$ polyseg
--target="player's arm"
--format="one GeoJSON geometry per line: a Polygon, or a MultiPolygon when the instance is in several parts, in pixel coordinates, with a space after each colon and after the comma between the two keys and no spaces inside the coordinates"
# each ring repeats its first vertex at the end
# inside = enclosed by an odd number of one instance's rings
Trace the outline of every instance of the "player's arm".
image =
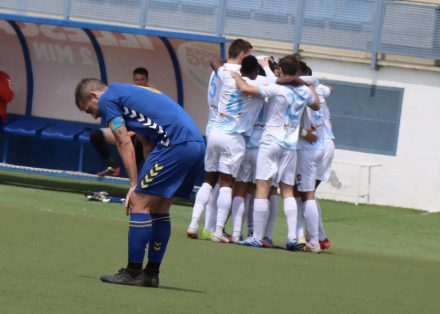
{"type": "Polygon", "coordinates": [[[136,186],[137,180],[137,171],[135,153],[134,147],[131,138],[124,124],[123,125],[111,130],[115,136],[116,142],[116,146],[120,155],[120,156],[123,161],[125,168],[130,179],[130,186],[136,186]]]}
{"type": "Polygon", "coordinates": [[[277,79],[276,83],[280,85],[290,85],[296,87],[303,85],[307,85],[305,84],[307,83],[300,78],[296,76],[288,75],[287,76],[281,77],[277,79]]]}
{"type": "Polygon", "coordinates": [[[333,88],[330,86],[322,84],[320,84],[319,83],[318,88],[320,88],[322,92],[324,98],[328,98],[331,94],[333,92],[333,88]]]}
{"type": "Polygon", "coordinates": [[[242,92],[249,95],[256,96],[260,96],[260,90],[258,87],[247,84],[239,74],[231,71],[231,76],[235,79],[238,89],[242,92]]]}
{"type": "Polygon", "coordinates": [[[259,60],[258,61],[260,65],[264,71],[267,79],[270,83],[275,83],[277,80],[277,78],[271,69],[269,65],[270,60],[269,59],[268,57],[264,57],[259,60]]]}
{"type": "Polygon", "coordinates": [[[217,73],[217,70],[224,64],[226,60],[223,59],[218,57],[212,57],[210,60],[210,65],[213,71],[217,73]]]}
{"type": "Polygon", "coordinates": [[[320,103],[319,98],[315,90],[315,88],[313,84],[310,84],[306,86],[308,86],[312,94],[314,99],[308,105],[312,110],[317,111],[320,109],[320,103]]]}
{"type": "Polygon", "coordinates": [[[129,211],[128,205],[131,194],[133,193],[136,187],[138,174],[137,170],[135,150],[129,133],[126,128],[124,119],[121,117],[116,117],[110,121],[109,125],[115,137],[116,141],[116,146],[125,168],[130,181],[130,187],[127,193],[125,206],[126,210],[126,214],[128,215],[129,211]]]}
{"type": "Polygon", "coordinates": [[[301,127],[300,130],[300,137],[301,137],[305,140],[311,144],[313,144],[317,141],[318,137],[311,131],[313,130],[308,130],[304,128],[301,127]]]}

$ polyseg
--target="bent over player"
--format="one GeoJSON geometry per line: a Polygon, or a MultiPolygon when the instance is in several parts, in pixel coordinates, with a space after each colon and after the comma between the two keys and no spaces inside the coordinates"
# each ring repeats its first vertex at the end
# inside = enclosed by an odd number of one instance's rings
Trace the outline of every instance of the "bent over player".
{"type": "Polygon", "coordinates": [[[97,79],[82,79],[75,89],[75,100],[78,108],[97,119],[100,115],[109,126],[116,138],[116,145],[130,180],[130,186],[125,202],[126,213],[130,215],[128,238],[128,265],[113,276],[102,276],[101,280],[108,283],[157,287],[159,283],[159,269],[170,237],[171,229],[169,212],[173,195],[188,198],[192,190],[197,174],[202,172],[205,147],[204,141],[196,125],[187,113],[174,101],[166,95],[153,88],[114,83],[109,86],[97,79]],[[128,131],[134,131],[154,144],[154,148],[145,162],[138,175],[136,165],[135,152],[128,131]],[[149,244],[148,253],[148,263],[142,272],[146,244],[149,244]]]}

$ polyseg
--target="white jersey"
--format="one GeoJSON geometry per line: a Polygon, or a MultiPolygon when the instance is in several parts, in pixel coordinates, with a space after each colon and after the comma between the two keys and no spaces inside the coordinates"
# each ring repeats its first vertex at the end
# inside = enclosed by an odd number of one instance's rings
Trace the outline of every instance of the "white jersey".
{"type": "Polygon", "coordinates": [[[267,66],[263,68],[264,71],[267,79],[269,83],[276,83],[277,79],[278,79],[270,68],[271,67],[267,66]]]}
{"type": "Polygon", "coordinates": [[[335,139],[335,137],[332,130],[331,119],[331,118],[328,106],[325,99],[329,97],[331,93],[331,92],[330,88],[324,85],[320,84],[316,87],[316,91],[320,99],[320,106],[322,110],[323,116],[323,123],[324,139],[335,139]],[[322,99],[321,97],[322,94],[322,99]]]}
{"type": "Polygon", "coordinates": [[[313,132],[317,137],[317,141],[314,143],[310,143],[301,137],[299,139],[299,143],[298,148],[302,150],[315,150],[324,149],[324,140],[323,117],[323,113],[321,108],[317,111],[313,111],[311,108],[307,107],[305,112],[303,115],[301,122],[301,127],[307,130],[313,130],[313,132]]]}
{"type": "Polygon", "coordinates": [[[262,137],[262,141],[268,141],[275,140],[278,144],[287,149],[293,150],[297,149],[300,119],[306,105],[312,105],[315,100],[313,94],[307,86],[291,87],[293,86],[283,86],[272,83],[259,88],[261,97],[268,97],[269,101],[267,117],[265,128],[262,137]]]}
{"type": "Polygon", "coordinates": [[[261,138],[264,131],[264,129],[267,117],[268,106],[268,102],[265,98],[263,106],[261,109],[256,121],[255,121],[253,129],[248,139],[246,148],[250,149],[254,149],[259,147],[261,138]]]}
{"type": "Polygon", "coordinates": [[[208,136],[209,132],[213,126],[214,123],[216,119],[218,111],[218,103],[220,92],[221,86],[221,82],[215,71],[214,70],[211,74],[208,87],[208,100],[209,110],[208,123],[207,123],[205,135],[208,136]]]}
{"type": "MultiPolygon", "coordinates": [[[[254,97],[246,95],[239,91],[236,85],[235,79],[232,78],[230,70],[235,71],[239,70],[241,66],[234,64],[225,64],[223,69],[221,69],[218,73],[222,83],[219,99],[218,108],[218,114],[215,122],[214,127],[226,133],[240,133],[248,135],[251,133],[254,124],[263,105],[263,98],[259,97],[254,97]]],[[[267,79],[263,76],[259,76],[254,80],[244,77],[243,78],[248,84],[253,86],[265,84],[267,79]]]]}

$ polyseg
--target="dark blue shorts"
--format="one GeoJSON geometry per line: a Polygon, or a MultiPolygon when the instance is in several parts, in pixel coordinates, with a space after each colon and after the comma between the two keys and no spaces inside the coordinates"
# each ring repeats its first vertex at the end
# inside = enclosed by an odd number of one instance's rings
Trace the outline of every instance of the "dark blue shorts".
{"type": "Polygon", "coordinates": [[[135,191],[141,193],[161,196],[165,198],[171,198],[175,196],[186,198],[190,197],[194,184],[199,177],[203,170],[205,150],[205,142],[186,142],[169,147],[165,147],[160,145],[155,148],[145,162],[139,174],[138,179],[137,186],[135,191]]]}

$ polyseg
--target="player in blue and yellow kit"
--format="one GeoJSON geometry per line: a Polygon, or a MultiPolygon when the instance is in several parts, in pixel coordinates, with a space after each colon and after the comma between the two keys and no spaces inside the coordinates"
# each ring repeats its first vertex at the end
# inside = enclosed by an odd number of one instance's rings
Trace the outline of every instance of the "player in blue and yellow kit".
{"type": "Polygon", "coordinates": [[[108,283],[157,287],[159,283],[159,268],[165,252],[171,231],[169,212],[173,196],[188,198],[192,191],[194,182],[198,174],[202,172],[205,148],[204,140],[193,120],[178,104],[166,95],[152,88],[114,83],[109,86],[97,79],[83,79],[78,84],[75,91],[75,99],[77,107],[95,118],[102,117],[115,135],[118,150],[130,179],[130,187],[126,197],[126,213],[130,215],[128,238],[128,265],[113,276],[102,276],[101,280],[108,283]],[[138,174],[136,165],[135,152],[128,131],[133,131],[155,145],[138,174]],[[142,272],[143,261],[147,244],[148,244],[148,263],[142,272]]]}

